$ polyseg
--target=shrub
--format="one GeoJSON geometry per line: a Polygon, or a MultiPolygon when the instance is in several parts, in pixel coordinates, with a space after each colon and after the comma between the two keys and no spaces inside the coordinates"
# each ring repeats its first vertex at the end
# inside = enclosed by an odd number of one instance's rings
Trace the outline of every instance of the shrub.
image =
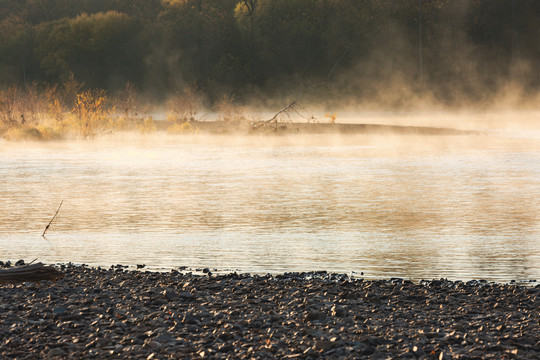
{"type": "Polygon", "coordinates": [[[95,90],[86,90],[80,93],[78,93],[73,111],[75,117],[76,126],[78,135],[84,138],[94,137],[99,132],[104,130],[107,126],[108,114],[105,107],[106,99],[106,95],[104,90],[99,89],[95,90]]]}
{"type": "Polygon", "coordinates": [[[195,81],[184,88],[183,92],[176,92],[169,100],[169,112],[167,117],[169,121],[173,121],[177,123],[180,123],[188,121],[198,121],[198,115],[202,108],[202,94],[195,81]]]}

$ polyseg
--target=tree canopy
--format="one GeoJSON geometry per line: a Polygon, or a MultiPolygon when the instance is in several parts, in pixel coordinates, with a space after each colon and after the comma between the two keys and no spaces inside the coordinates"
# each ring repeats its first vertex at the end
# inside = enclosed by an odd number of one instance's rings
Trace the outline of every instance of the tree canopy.
{"type": "Polygon", "coordinates": [[[313,99],[324,97],[350,97],[361,99],[376,95],[383,98],[392,89],[402,87],[414,92],[427,92],[449,104],[464,98],[482,100],[510,83],[519,85],[526,91],[537,92],[540,88],[540,1],[530,0],[307,0],[0,0],[0,87],[38,82],[61,84],[72,75],[87,86],[112,90],[123,89],[128,82],[159,98],[195,82],[214,100],[229,91],[246,98],[255,90],[260,94],[293,93],[313,99]]]}

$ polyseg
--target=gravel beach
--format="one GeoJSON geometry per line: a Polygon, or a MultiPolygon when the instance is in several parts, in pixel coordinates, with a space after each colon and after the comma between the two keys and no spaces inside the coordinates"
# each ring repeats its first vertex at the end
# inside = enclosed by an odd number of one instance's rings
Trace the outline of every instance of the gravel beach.
{"type": "Polygon", "coordinates": [[[540,359],[540,285],[493,284],[482,281],[456,282],[444,280],[423,281],[418,283],[398,279],[370,281],[322,272],[259,276],[246,274],[206,275],[177,272],[152,272],[141,270],[126,270],[120,267],[104,269],[67,265],[59,268],[66,276],[57,282],[44,281],[39,283],[0,284],[0,359],[71,359],[176,359],[209,358],[221,359],[322,358],[380,359],[395,358],[426,359],[540,359]]]}

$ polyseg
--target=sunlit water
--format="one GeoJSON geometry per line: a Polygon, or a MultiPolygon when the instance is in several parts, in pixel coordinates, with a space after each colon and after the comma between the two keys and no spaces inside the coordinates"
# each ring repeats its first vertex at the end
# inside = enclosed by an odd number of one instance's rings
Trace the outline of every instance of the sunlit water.
{"type": "Polygon", "coordinates": [[[238,270],[256,273],[319,270],[349,273],[353,271],[368,278],[402,277],[416,280],[424,278],[481,279],[499,281],[540,279],[540,145],[534,133],[495,133],[487,136],[423,137],[406,136],[294,137],[253,137],[232,139],[223,137],[127,136],[87,141],[56,143],[0,143],[0,243],[2,260],[37,259],[45,263],[72,262],[104,266],[115,264],[145,264],[152,269],[168,269],[183,266],[238,270]],[[62,200],[64,204],[44,239],[41,234],[62,200]]]}

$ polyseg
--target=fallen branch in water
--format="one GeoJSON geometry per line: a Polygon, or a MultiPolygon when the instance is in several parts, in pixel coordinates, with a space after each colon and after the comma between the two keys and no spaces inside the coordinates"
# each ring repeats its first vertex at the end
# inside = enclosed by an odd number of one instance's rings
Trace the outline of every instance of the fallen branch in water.
{"type": "Polygon", "coordinates": [[[253,129],[270,124],[274,123],[274,130],[278,129],[277,128],[278,120],[280,119],[280,115],[285,114],[288,118],[290,123],[292,121],[289,112],[292,111],[309,122],[310,122],[316,119],[312,116],[309,118],[301,114],[298,110],[298,108],[302,109],[303,108],[294,101],[276,113],[271,119],[262,121],[252,122],[251,126],[253,129]]]}
{"type": "Polygon", "coordinates": [[[42,234],[43,237],[47,231],[54,220],[58,214],[59,210],[63,203],[63,200],[62,200],[56,212],[53,217],[45,228],[42,234]]]}
{"type": "Polygon", "coordinates": [[[31,264],[24,266],[0,270],[0,283],[8,283],[31,282],[38,282],[44,280],[56,281],[64,277],[64,273],[51,266],[47,266],[41,263],[37,263],[35,264],[31,264]]]}

